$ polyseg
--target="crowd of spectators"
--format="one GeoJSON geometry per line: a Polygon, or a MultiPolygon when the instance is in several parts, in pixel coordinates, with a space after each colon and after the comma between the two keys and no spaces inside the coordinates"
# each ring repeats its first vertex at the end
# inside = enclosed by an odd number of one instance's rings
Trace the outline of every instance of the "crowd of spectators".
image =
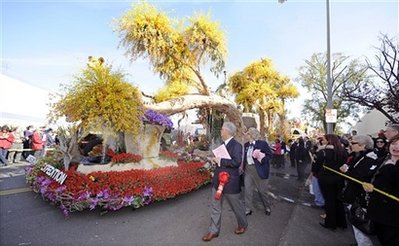
{"type": "Polygon", "coordinates": [[[27,126],[25,130],[15,127],[5,125],[1,127],[0,140],[0,165],[4,166],[26,160],[30,154],[31,155],[37,158],[45,154],[46,149],[53,147],[56,143],[56,137],[52,128],[40,127],[35,127],[31,125],[27,126]]]}

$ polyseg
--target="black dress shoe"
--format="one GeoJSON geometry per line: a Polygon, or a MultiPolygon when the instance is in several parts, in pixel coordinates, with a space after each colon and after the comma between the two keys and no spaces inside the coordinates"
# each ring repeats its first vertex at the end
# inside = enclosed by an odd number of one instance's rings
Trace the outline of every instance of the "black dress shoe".
{"type": "Polygon", "coordinates": [[[332,231],[335,231],[336,229],[337,228],[329,227],[323,223],[322,222],[318,223],[323,227],[332,231]]]}
{"type": "Polygon", "coordinates": [[[252,210],[248,210],[250,211],[246,211],[245,214],[247,216],[252,215],[252,210]]]}
{"type": "Polygon", "coordinates": [[[272,215],[271,214],[271,210],[265,210],[265,214],[268,216],[272,215]]]}

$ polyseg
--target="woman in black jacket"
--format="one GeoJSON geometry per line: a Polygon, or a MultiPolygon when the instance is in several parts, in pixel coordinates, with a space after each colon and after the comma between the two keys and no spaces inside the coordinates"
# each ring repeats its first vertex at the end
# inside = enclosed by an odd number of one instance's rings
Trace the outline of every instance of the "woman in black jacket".
{"type": "Polygon", "coordinates": [[[339,168],[345,163],[348,154],[341,144],[338,136],[331,134],[327,134],[324,136],[328,143],[323,151],[317,151],[315,165],[320,167],[319,177],[318,178],[321,191],[325,200],[325,209],[326,215],[325,222],[319,224],[327,229],[334,230],[338,227],[344,229],[347,227],[345,213],[343,204],[339,197],[339,196],[344,185],[344,179],[335,173],[324,168],[323,165],[339,172],[339,168]]]}
{"type": "Polygon", "coordinates": [[[377,192],[373,191],[374,187],[379,189],[398,198],[399,196],[399,135],[397,135],[390,140],[389,151],[390,155],[379,168],[372,179],[371,184],[369,183],[364,184],[363,187],[366,192],[370,192],[370,199],[368,209],[367,211],[370,219],[374,222],[377,236],[382,245],[399,245],[399,201],[393,199],[377,192]]]}
{"type": "MultiPolygon", "coordinates": [[[[351,141],[350,146],[352,151],[348,163],[340,167],[341,172],[345,173],[349,176],[364,182],[369,182],[377,170],[379,165],[381,162],[376,153],[373,152],[374,143],[371,137],[362,135],[354,135],[351,141]]],[[[366,193],[363,188],[362,185],[350,180],[346,180],[346,187],[344,188],[343,197],[343,202],[350,204],[349,207],[353,206],[355,202],[359,203],[364,209],[367,205],[366,198],[366,193]]],[[[354,225],[352,225],[354,233],[354,235],[358,245],[373,245],[371,239],[354,225]]]]}

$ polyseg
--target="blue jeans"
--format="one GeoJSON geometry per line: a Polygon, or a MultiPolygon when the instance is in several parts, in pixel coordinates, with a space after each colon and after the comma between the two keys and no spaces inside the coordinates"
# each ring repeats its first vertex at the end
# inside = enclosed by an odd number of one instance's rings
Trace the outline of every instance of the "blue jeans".
{"type": "Polygon", "coordinates": [[[314,203],[315,201],[315,205],[320,206],[320,207],[325,205],[325,201],[323,196],[321,192],[318,180],[315,176],[312,176],[312,181],[311,179],[313,191],[315,198],[314,203]]]}
{"type": "Polygon", "coordinates": [[[0,148],[0,162],[7,165],[8,163],[8,161],[6,157],[7,155],[8,150],[3,148],[0,148]]]}

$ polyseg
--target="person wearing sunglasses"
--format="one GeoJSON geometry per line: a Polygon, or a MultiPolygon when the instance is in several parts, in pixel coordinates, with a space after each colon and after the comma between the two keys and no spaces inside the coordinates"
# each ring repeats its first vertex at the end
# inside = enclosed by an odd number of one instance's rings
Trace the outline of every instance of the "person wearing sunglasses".
{"type": "MultiPolygon", "coordinates": [[[[377,154],[373,151],[374,143],[371,137],[363,135],[353,135],[350,145],[351,153],[348,163],[341,166],[340,171],[351,177],[364,182],[370,182],[372,177],[378,168],[381,162],[378,158],[377,154]]],[[[347,178],[346,184],[343,190],[343,201],[347,204],[349,209],[358,204],[363,208],[367,208],[366,193],[363,189],[362,185],[348,179],[347,178]]],[[[371,238],[364,233],[357,227],[355,222],[351,221],[355,238],[358,245],[369,246],[373,245],[371,238]]]]}
{"type": "Polygon", "coordinates": [[[383,158],[387,156],[388,152],[387,147],[387,143],[385,139],[386,138],[376,138],[375,141],[374,147],[374,151],[377,155],[379,158],[383,158]]]}

